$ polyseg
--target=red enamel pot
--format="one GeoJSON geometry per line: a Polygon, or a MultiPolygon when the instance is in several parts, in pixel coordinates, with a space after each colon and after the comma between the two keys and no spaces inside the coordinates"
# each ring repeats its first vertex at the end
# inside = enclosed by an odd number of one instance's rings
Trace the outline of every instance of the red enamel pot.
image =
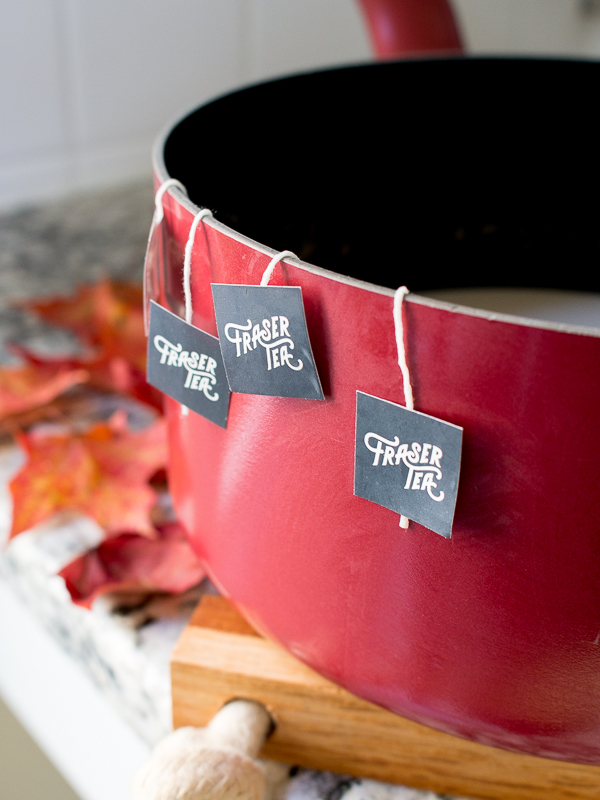
{"type": "Polygon", "coordinates": [[[420,291],[453,286],[539,286],[597,291],[600,243],[597,188],[600,174],[593,107],[600,71],[597,63],[541,60],[457,59],[382,63],[292,77],[242,90],[207,104],[176,124],[159,142],[155,154],[156,184],[174,176],[185,185],[189,197],[175,188],[165,195],[166,250],[160,302],[183,317],[182,267],[184,250],[194,213],[207,205],[216,215],[199,226],[192,254],[193,323],[216,336],[211,282],[258,284],[274,252],[289,248],[303,260],[277,266],[271,284],[302,287],[309,333],[326,401],[233,394],[226,430],[166,399],[170,436],[170,479],[176,510],[213,581],[258,628],[312,667],[353,692],[406,717],[479,742],[565,760],[600,764],[600,329],[546,323],[459,307],[418,295],[420,291]],[[353,495],[356,390],[404,405],[392,314],[393,289],[408,284],[404,321],[416,409],[464,427],[461,476],[452,539],[446,539],[417,524],[400,530],[396,513],[353,495]]]}

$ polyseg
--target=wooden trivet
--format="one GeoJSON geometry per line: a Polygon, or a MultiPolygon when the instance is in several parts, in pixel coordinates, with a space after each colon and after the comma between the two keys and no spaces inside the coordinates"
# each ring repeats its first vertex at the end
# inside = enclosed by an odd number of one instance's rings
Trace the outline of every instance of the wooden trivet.
{"type": "Polygon", "coordinates": [[[206,595],[195,612],[174,650],[171,663],[174,727],[206,725],[226,701],[236,698],[253,699],[265,704],[278,724],[260,755],[301,766],[387,781],[445,793],[503,800],[570,800],[600,797],[600,767],[580,765],[512,753],[454,737],[404,719],[360,699],[315,673],[279,646],[257,634],[225,599],[206,595]]]}

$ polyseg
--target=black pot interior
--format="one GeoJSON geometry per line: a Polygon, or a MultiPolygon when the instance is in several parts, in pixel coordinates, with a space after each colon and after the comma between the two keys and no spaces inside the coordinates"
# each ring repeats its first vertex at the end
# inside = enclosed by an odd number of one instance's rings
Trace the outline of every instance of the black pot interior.
{"type": "Polygon", "coordinates": [[[190,197],[199,207],[208,206],[222,223],[276,250],[290,249],[307,262],[394,289],[405,282],[414,291],[448,287],[487,286],[541,286],[598,291],[600,287],[600,152],[594,106],[600,79],[600,63],[540,60],[460,59],[383,63],[310,74],[275,81],[227,95],[191,113],[169,134],[164,151],[167,172],[185,184],[190,197]]]}

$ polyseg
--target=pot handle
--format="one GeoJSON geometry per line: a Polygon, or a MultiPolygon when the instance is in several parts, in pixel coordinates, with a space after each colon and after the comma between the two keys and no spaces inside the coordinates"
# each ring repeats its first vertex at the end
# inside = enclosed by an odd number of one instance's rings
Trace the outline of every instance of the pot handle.
{"type": "Polygon", "coordinates": [[[359,0],[367,25],[374,50],[377,58],[383,60],[404,56],[435,52],[450,54],[459,54],[464,52],[460,34],[449,0],[359,0]]]}

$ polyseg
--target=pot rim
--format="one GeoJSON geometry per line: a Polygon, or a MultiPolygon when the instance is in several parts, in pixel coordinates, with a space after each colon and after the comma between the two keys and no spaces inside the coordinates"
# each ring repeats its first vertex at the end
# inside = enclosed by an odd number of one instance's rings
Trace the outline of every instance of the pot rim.
{"type": "MultiPolygon", "coordinates": [[[[558,332],[600,338],[600,327],[576,325],[537,319],[501,312],[495,312],[432,298],[409,291],[404,300],[444,311],[478,317],[488,321],[494,321],[558,332]]],[[[351,69],[355,67],[378,66],[377,62],[358,62],[335,67],[296,72],[284,76],[251,83],[215,96],[183,113],[179,113],[164,126],[154,140],[151,155],[154,174],[160,184],[172,177],[168,172],[164,160],[164,151],[167,140],[174,129],[193,113],[222,98],[250,90],[258,86],[297,77],[351,69]]],[[[317,266],[296,257],[286,257],[286,260],[293,260],[299,269],[321,277],[370,292],[394,298],[395,290],[358,279],[317,266]]],[[[432,57],[407,59],[410,63],[455,60],[484,61],[502,61],[586,63],[599,63],[597,59],[588,58],[558,57],[465,56],[447,57],[436,58],[432,57]]],[[[203,224],[228,237],[271,258],[279,252],[237,231],[213,217],[203,219],[203,224]]],[[[201,209],[179,187],[170,187],[167,191],[179,205],[185,209],[194,217],[201,209]]],[[[587,292],[592,295],[597,293],[587,292]]]]}

